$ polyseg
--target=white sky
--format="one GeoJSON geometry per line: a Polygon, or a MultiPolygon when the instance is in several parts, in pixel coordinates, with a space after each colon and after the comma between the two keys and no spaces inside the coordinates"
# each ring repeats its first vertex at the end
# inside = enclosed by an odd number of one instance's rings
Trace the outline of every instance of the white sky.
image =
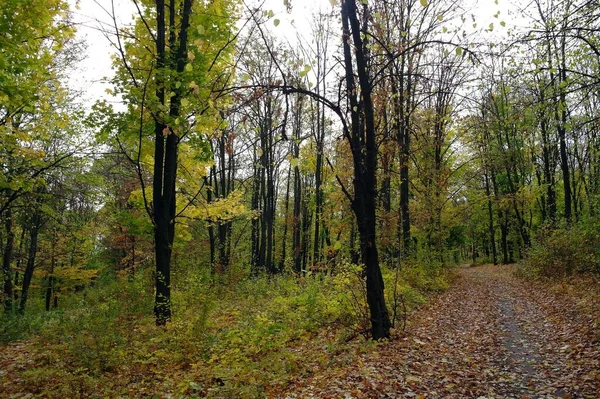
{"type": "MultiPolygon", "coordinates": [[[[72,6],[77,2],[78,8],[73,7],[75,20],[78,25],[78,37],[85,40],[87,44],[86,52],[76,74],[73,74],[70,84],[76,89],[83,90],[84,103],[90,105],[98,99],[103,98],[110,100],[115,100],[104,92],[109,86],[103,82],[104,78],[112,75],[110,55],[115,52],[101,30],[112,30],[110,17],[103,8],[110,11],[112,0],[69,0],[72,6]]],[[[283,4],[283,0],[265,0],[264,8],[273,10],[277,19],[282,21],[275,31],[295,35],[296,30],[303,32],[309,32],[308,20],[312,11],[317,9],[330,10],[331,6],[330,0],[292,0],[293,10],[291,14],[286,13],[283,4]]],[[[500,27],[499,22],[506,21],[506,27],[515,26],[515,16],[508,15],[508,0],[499,0],[499,5],[495,4],[494,0],[465,0],[473,5],[468,7],[469,13],[477,16],[479,26],[488,26],[490,22],[494,22],[497,34],[506,29],[500,27]],[[499,18],[492,17],[498,10],[502,10],[499,18]]],[[[119,24],[131,23],[133,14],[136,10],[131,0],[114,0],[115,9],[119,24]]],[[[466,15],[469,25],[470,17],[466,15]]]]}

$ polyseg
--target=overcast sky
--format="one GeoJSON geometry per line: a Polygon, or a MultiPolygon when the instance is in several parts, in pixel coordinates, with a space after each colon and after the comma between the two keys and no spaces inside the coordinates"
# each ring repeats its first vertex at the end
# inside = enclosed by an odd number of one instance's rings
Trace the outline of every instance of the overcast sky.
{"type": "MultiPolygon", "coordinates": [[[[86,41],[87,45],[86,52],[77,72],[73,76],[71,84],[74,88],[84,91],[84,102],[91,105],[96,99],[103,98],[110,100],[114,99],[106,95],[105,90],[110,87],[103,82],[104,77],[112,75],[110,55],[115,53],[103,31],[114,31],[111,19],[107,11],[111,12],[113,1],[109,0],[79,0],[77,9],[73,7],[75,20],[78,25],[78,37],[86,41]]],[[[291,14],[286,13],[283,4],[283,0],[266,0],[264,8],[273,10],[276,18],[281,21],[276,30],[283,33],[307,32],[309,25],[307,21],[313,11],[319,8],[330,11],[331,7],[330,0],[292,0],[293,10],[291,14]]],[[[500,0],[497,6],[493,0],[465,0],[472,4],[467,7],[470,13],[476,14],[481,26],[486,26],[491,22],[496,22],[498,34],[502,31],[497,23],[501,20],[506,20],[507,26],[514,24],[514,17],[509,16],[507,10],[507,0],[500,0]],[[499,10],[501,10],[500,19],[492,16],[499,10]]],[[[131,23],[135,8],[131,0],[114,0],[115,9],[119,25],[131,23]]],[[[71,4],[75,4],[76,0],[69,0],[71,4]]]]}

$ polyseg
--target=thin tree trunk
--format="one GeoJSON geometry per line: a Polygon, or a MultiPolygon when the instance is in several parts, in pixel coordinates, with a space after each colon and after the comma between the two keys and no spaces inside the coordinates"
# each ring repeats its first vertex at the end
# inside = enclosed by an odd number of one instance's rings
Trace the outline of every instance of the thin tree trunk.
{"type": "Polygon", "coordinates": [[[2,268],[3,276],[4,312],[11,312],[13,308],[13,285],[11,264],[13,255],[14,238],[12,210],[10,207],[6,209],[4,217],[5,221],[6,241],[3,254],[3,264],[2,268]]]}
{"type": "Polygon", "coordinates": [[[290,193],[291,171],[292,170],[291,165],[288,169],[287,178],[285,198],[284,213],[284,222],[283,231],[282,246],[281,257],[279,262],[278,271],[283,271],[285,267],[286,254],[287,244],[289,207],[290,197],[290,193]]]}
{"type": "Polygon", "coordinates": [[[489,242],[491,246],[493,259],[493,264],[497,266],[497,253],[495,239],[495,232],[493,216],[493,211],[489,181],[487,173],[484,174],[485,182],[485,186],[487,199],[488,219],[488,226],[489,242]]]}
{"type": "Polygon", "coordinates": [[[30,229],[30,240],[27,263],[23,278],[20,302],[19,312],[24,314],[30,286],[33,275],[37,252],[39,230],[41,226],[41,220],[37,210],[32,217],[32,221],[30,229]]]}

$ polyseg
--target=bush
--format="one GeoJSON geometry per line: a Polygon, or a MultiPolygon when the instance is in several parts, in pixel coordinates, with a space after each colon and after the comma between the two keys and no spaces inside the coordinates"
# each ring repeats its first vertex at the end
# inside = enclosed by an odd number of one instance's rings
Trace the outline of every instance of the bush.
{"type": "MultiPolygon", "coordinates": [[[[361,267],[341,261],[333,275],[318,274],[301,277],[291,274],[249,276],[243,264],[219,276],[211,276],[207,269],[193,267],[179,268],[173,275],[173,319],[165,328],[155,327],[152,311],[152,270],[139,270],[135,276],[114,276],[85,290],[63,297],[60,310],[44,312],[42,306],[32,307],[25,316],[6,315],[0,325],[0,337],[7,341],[34,336],[35,366],[19,376],[25,391],[43,394],[50,389],[49,397],[127,396],[129,389],[194,397],[227,397],[254,398],[269,396],[299,377],[306,377],[319,368],[342,367],[353,362],[355,356],[370,341],[359,339],[362,331],[368,336],[370,325],[366,303],[364,274],[361,267]]],[[[438,267],[426,262],[403,263],[401,268],[382,266],[388,306],[392,317],[396,316],[396,330],[403,328],[407,311],[423,302],[427,293],[444,288],[444,275],[438,267]]]]}
{"type": "Polygon", "coordinates": [[[519,268],[518,273],[526,277],[559,278],[575,274],[588,273],[600,274],[600,220],[587,219],[571,226],[563,226],[558,228],[546,227],[538,232],[533,244],[519,268]]]}

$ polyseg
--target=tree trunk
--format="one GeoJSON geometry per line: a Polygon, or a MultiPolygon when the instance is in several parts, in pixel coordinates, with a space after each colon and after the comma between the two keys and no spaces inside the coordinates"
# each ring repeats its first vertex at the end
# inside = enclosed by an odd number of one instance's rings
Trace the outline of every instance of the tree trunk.
{"type": "MultiPolygon", "coordinates": [[[[171,319],[170,284],[170,273],[172,249],[175,230],[177,158],[177,150],[179,139],[175,130],[156,116],[154,127],[155,142],[153,188],[153,215],[155,246],[156,270],[155,281],[156,287],[154,313],[157,325],[164,325],[171,319]]],[[[156,85],[156,95],[160,105],[166,105],[167,84],[161,75],[165,68],[179,75],[183,72],[187,58],[187,33],[191,11],[192,0],[183,0],[180,29],[176,38],[175,13],[176,8],[175,0],[171,0],[169,6],[169,27],[166,26],[165,7],[165,0],[156,0],[157,17],[156,44],[156,64],[158,72],[155,77],[156,85]],[[173,57],[167,57],[166,52],[167,48],[165,40],[167,30],[169,30],[169,49],[176,52],[173,57]]],[[[183,88],[173,88],[174,95],[170,98],[169,113],[169,119],[174,120],[179,118],[183,88]]]]}
{"type": "Polygon", "coordinates": [[[20,314],[25,312],[26,304],[28,298],[28,294],[35,266],[37,250],[39,230],[41,226],[41,219],[39,215],[36,211],[32,217],[32,222],[30,228],[30,242],[27,263],[23,278],[20,302],[19,310],[20,314]]]}
{"type": "Polygon", "coordinates": [[[302,184],[298,162],[300,139],[302,126],[301,124],[302,120],[301,116],[303,100],[301,96],[298,100],[298,104],[295,117],[294,135],[292,145],[292,153],[296,163],[293,168],[293,179],[294,200],[292,224],[292,232],[293,236],[292,241],[292,248],[294,260],[294,271],[299,274],[302,270],[301,223],[302,197],[302,184]]]}
{"type": "Polygon", "coordinates": [[[4,217],[5,221],[6,241],[3,254],[3,267],[2,265],[3,279],[4,311],[7,312],[11,312],[13,308],[13,286],[11,262],[13,256],[14,236],[13,225],[12,210],[10,207],[6,209],[4,217]]]}
{"type": "MultiPolygon", "coordinates": [[[[251,273],[254,275],[258,274],[258,270],[260,258],[260,230],[261,220],[260,216],[252,218],[251,225],[251,273]]],[[[254,169],[252,187],[251,207],[253,211],[260,212],[259,198],[261,182],[261,168],[256,166],[258,161],[255,155],[254,162],[254,169]]]]}
{"type": "MultiPolygon", "coordinates": [[[[55,262],[56,262],[54,250],[54,244],[51,251],[50,269],[48,275],[46,279],[47,283],[45,295],[45,309],[47,312],[50,311],[51,306],[51,302],[53,295],[54,282],[54,278],[55,262]]],[[[56,233],[53,234],[54,238],[54,242],[56,239],[56,233]]]]}
{"type": "Polygon", "coordinates": [[[484,174],[485,182],[485,186],[487,199],[488,219],[488,227],[489,241],[491,246],[493,259],[493,264],[497,266],[497,255],[495,239],[495,232],[493,216],[493,212],[489,180],[487,173],[484,174]]]}
{"type": "Polygon", "coordinates": [[[290,193],[291,171],[291,165],[288,169],[287,178],[285,198],[284,213],[284,219],[282,245],[282,249],[278,269],[279,273],[285,269],[286,254],[287,244],[289,212],[290,193]]]}
{"type": "MultiPolygon", "coordinates": [[[[341,7],[341,11],[343,31],[343,44],[346,79],[346,86],[350,103],[351,124],[350,141],[354,164],[354,198],[352,206],[357,219],[361,248],[362,261],[366,268],[367,301],[370,313],[372,338],[377,339],[389,337],[391,324],[385,301],[383,280],[379,264],[376,236],[376,204],[377,192],[376,179],[377,157],[377,146],[375,136],[374,111],[371,95],[371,84],[367,70],[366,47],[361,36],[367,37],[366,32],[361,32],[355,0],[343,0],[341,7]],[[354,73],[352,51],[349,44],[350,34],[354,45],[354,51],[356,70],[359,79],[360,93],[363,100],[359,103],[357,97],[357,92],[354,81],[354,73]],[[362,116],[364,120],[362,125],[360,120],[362,116]]],[[[365,11],[368,6],[364,4],[365,11]]]]}

